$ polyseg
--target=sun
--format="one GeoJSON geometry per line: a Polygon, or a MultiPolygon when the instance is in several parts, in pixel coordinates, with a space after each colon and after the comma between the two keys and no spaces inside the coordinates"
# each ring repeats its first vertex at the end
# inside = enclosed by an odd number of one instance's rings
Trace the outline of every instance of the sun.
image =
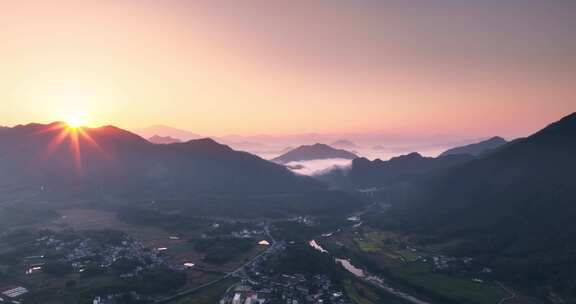
{"type": "Polygon", "coordinates": [[[76,116],[74,117],[70,117],[65,120],[66,125],[70,128],[76,129],[81,127],[86,126],[87,122],[86,120],[80,117],[76,116]]]}
{"type": "Polygon", "coordinates": [[[104,157],[109,158],[110,156],[98,143],[90,134],[92,130],[88,125],[89,122],[82,115],[67,115],[68,118],[48,129],[44,132],[57,132],[48,145],[45,154],[47,158],[54,153],[61,146],[68,146],[72,154],[75,168],[78,175],[83,175],[82,150],[89,146],[90,146],[98,150],[104,157]]]}

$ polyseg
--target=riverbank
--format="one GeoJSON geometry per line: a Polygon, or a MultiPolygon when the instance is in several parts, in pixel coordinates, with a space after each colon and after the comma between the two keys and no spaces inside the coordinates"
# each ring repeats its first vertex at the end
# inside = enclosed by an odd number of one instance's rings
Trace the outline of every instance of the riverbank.
{"type": "Polygon", "coordinates": [[[408,241],[397,234],[385,232],[381,233],[367,227],[352,227],[335,234],[315,240],[316,245],[332,255],[349,271],[369,283],[414,304],[451,303],[467,303],[490,304],[497,303],[508,295],[504,290],[486,276],[480,277],[475,276],[471,270],[471,266],[466,264],[469,260],[460,260],[444,256],[438,253],[431,254],[412,247],[408,241]],[[449,263],[463,264],[459,270],[449,271],[449,263]],[[444,269],[435,268],[435,265],[448,268],[444,269]]]}
{"type": "MultiPolygon", "coordinates": [[[[427,302],[400,290],[393,287],[385,283],[384,279],[383,279],[376,275],[370,273],[358,267],[354,266],[350,260],[341,258],[334,257],[335,262],[340,264],[349,272],[362,281],[379,288],[394,296],[413,304],[432,304],[431,302],[427,302]]],[[[327,250],[322,247],[316,240],[312,240],[308,242],[310,246],[319,251],[325,253],[330,254],[327,250]]]]}

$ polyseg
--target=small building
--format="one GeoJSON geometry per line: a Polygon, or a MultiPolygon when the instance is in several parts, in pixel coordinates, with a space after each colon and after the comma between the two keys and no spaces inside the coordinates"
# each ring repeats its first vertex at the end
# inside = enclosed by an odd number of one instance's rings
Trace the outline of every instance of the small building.
{"type": "Polygon", "coordinates": [[[241,304],[241,297],[242,297],[241,293],[235,293],[232,301],[232,304],[241,304]]]}
{"type": "Polygon", "coordinates": [[[19,286],[17,287],[11,288],[2,292],[1,294],[6,297],[10,299],[15,299],[20,297],[28,293],[29,292],[27,288],[19,286]]]}

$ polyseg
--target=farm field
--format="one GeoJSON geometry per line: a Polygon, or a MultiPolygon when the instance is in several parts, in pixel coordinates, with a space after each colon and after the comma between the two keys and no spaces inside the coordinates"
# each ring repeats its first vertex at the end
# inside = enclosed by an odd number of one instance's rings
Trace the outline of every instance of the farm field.
{"type": "MultiPolygon", "coordinates": [[[[397,285],[404,286],[409,290],[420,293],[426,297],[442,298],[460,303],[472,303],[485,304],[496,303],[501,299],[506,296],[506,292],[496,284],[489,281],[485,282],[474,282],[471,275],[456,271],[452,273],[437,272],[432,268],[431,257],[441,255],[436,250],[428,252],[427,247],[412,245],[410,236],[388,231],[381,231],[364,227],[359,229],[344,232],[322,240],[323,244],[331,251],[341,250],[343,254],[370,266],[369,271],[380,273],[387,279],[397,285]]],[[[371,303],[370,297],[362,297],[355,291],[352,285],[346,285],[347,290],[358,304],[371,303]]]]}
{"type": "Polygon", "coordinates": [[[125,223],[119,220],[114,212],[102,210],[78,208],[62,209],[56,211],[60,216],[49,223],[40,225],[38,228],[43,228],[57,230],[67,229],[82,230],[92,230],[107,229],[123,231],[143,243],[144,245],[152,247],[159,247],[182,242],[181,240],[170,240],[171,233],[157,227],[134,225],[125,223]]]}

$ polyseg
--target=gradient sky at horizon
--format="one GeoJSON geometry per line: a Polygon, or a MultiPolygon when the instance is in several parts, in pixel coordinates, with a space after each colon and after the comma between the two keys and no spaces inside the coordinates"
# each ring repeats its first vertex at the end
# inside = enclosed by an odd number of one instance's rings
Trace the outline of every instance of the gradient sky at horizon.
{"type": "Polygon", "coordinates": [[[576,109],[576,1],[566,0],[419,0],[392,0],[188,1],[166,0],[35,1],[23,0],[0,2],[0,125],[61,120],[80,115],[92,125],[113,124],[126,128],[136,128],[161,123],[207,135],[243,134],[346,133],[389,133],[415,135],[452,134],[469,137],[499,135],[511,137],[526,135],[576,109]]]}

